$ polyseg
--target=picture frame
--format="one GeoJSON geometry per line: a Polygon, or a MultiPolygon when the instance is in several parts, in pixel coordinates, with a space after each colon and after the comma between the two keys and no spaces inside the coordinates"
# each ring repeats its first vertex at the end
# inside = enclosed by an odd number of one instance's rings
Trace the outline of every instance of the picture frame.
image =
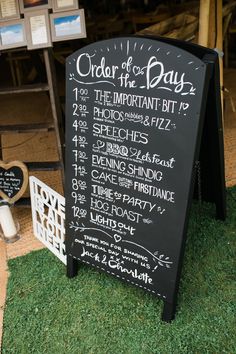
{"type": "Polygon", "coordinates": [[[83,38],[86,38],[86,33],[85,20],[84,9],[79,9],[81,10],[72,11],[50,14],[51,33],[53,42],[68,40],[83,38]]]}
{"type": "Polygon", "coordinates": [[[0,22],[8,20],[16,19],[20,19],[20,13],[18,0],[0,0],[0,22]]]}
{"type": "Polygon", "coordinates": [[[43,48],[51,47],[52,45],[51,37],[50,32],[49,16],[48,11],[47,9],[43,10],[35,11],[25,13],[26,39],[27,37],[27,47],[29,50],[43,48]]]}
{"type": "Polygon", "coordinates": [[[25,13],[37,10],[47,9],[52,8],[52,0],[19,0],[20,7],[20,11],[21,13],[25,13]]]}
{"type": "Polygon", "coordinates": [[[0,22],[0,49],[2,50],[23,47],[27,45],[26,33],[25,24],[23,19],[18,19],[20,20],[12,20],[4,22],[0,22]]]}
{"type": "Polygon", "coordinates": [[[59,12],[73,10],[79,9],[79,1],[77,0],[55,0],[53,1],[52,2],[52,8],[53,12],[59,12]]]}

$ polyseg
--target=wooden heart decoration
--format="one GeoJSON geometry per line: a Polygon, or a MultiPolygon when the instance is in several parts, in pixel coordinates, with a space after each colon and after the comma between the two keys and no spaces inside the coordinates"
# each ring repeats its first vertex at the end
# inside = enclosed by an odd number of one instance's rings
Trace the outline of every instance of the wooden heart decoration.
{"type": "Polygon", "coordinates": [[[15,161],[7,163],[0,161],[0,198],[12,204],[18,200],[24,193],[28,185],[28,170],[25,164],[19,161],[15,161]]]}

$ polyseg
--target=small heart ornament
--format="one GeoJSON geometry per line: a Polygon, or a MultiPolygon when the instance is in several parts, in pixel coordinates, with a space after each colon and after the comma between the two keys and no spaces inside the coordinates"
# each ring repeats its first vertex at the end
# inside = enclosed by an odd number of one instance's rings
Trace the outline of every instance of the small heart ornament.
{"type": "Polygon", "coordinates": [[[145,74],[144,73],[142,68],[138,66],[134,66],[133,69],[133,74],[136,76],[141,75],[145,74]]]}
{"type": "Polygon", "coordinates": [[[116,234],[115,233],[114,238],[115,242],[117,243],[121,241],[122,239],[122,237],[120,235],[116,234]]]}
{"type": "Polygon", "coordinates": [[[189,105],[188,103],[183,103],[182,106],[183,111],[184,110],[188,109],[189,105]]]}
{"type": "Polygon", "coordinates": [[[0,161],[0,198],[9,203],[12,204],[19,200],[25,192],[28,185],[28,170],[26,166],[23,162],[19,161],[15,161],[7,163],[0,161]]]}
{"type": "Polygon", "coordinates": [[[131,158],[133,156],[136,156],[138,151],[136,148],[129,147],[131,148],[129,148],[131,154],[131,158]]]}

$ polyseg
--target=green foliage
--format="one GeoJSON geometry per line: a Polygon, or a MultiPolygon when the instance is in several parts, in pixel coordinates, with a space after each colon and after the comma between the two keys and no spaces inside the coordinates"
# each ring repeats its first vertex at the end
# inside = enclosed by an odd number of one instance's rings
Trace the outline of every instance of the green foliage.
{"type": "Polygon", "coordinates": [[[192,208],[180,288],[176,319],[170,325],[160,321],[163,302],[137,288],[125,284],[106,274],[102,274],[86,266],[81,266],[78,277],[70,280],[65,276],[65,266],[46,250],[40,251],[9,261],[10,274],[7,302],[4,320],[4,333],[2,354],[44,354],[110,354],[195,353],[236,353],[235,318],[235,267],[233,263],[235,258],[236,214],[236,188],[228,189],[228,217],[225,223],[214,219],[214,207],[208,204],[195,204],[192,208]]]}

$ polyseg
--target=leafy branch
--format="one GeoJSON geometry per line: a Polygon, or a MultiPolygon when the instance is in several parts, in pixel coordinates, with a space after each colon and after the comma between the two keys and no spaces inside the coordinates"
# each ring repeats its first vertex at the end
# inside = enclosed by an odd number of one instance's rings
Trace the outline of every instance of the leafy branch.
{"type": "Polygon", "coordinates": [[[74,231],[78,231],[78,230],[82,232],[86,229],[85,228],[84,224],[80,225],[79,222],[73,222],[73,221],[69,224],[69,228],[72,229],[76,230],[74,231]]]}
{"type": "Polygon", "coordinates": [[[158,256],[158,251],[155,251],[154,254],[155,258],[154,256],[153,261],[158,263],[158,264],[155,268],[155,270],[158,266],[158,265],[162,267],[170,268],[170,264],[173,264],[173,262],[171,262],[169,256],[165,257],[164,254],[162,254],[158,256]]]}

